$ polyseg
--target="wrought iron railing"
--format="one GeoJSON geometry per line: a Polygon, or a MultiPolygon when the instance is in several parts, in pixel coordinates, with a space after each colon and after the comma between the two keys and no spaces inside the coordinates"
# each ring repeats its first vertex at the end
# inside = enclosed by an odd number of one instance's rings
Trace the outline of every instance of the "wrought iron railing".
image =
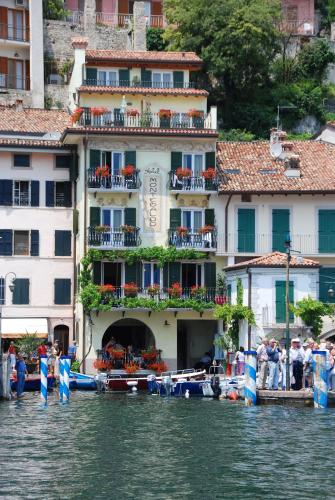
{"type": "Polygon", "coordinates": [[[190,82],[178,83],[174,84],[173,81],[169,82],[154,82],[151,80],[121,80],[119,79],[113,80],[106,78],[87,78],[83,80],[83,85],[89,86],[116,87],[146,88],[161,89],[178,88],[178,89],[182,88],[186,89],[191,88],[191,89],[200,88],[199,84],[195,82],[190,82]]]}
{"type": "Polygon", "coordinates": [[[94,168],[88,170],[88,187],[94,189],[99,189],[111,191],[123,191],[134,190],[139,189],[140,185],[139,175],[138,172],[128,176],[120,175],[112,175],[110,174],[106,176],[96,175],[96,169],[94,168]]]}
{"type": "Polygon", "coordinates": [[[176,230],[171,230],[170,228],[168,241],[169,245],[174,246],[177,248],[195,248],[205,250],[215,250],[217,247],[217,234],[216,229],[210,230],[206,232],[201,232],[201,230],[197,230],[189,229],[187,231],[183,232],[176,230]]]}
{"type": "Polygon", "coordinates": [[[141,244],[141,240],[139,234],[141,228],[135,227],[126,231],[122,230],[122,228],[113,228],[106,226],[98,226],[94,227],[88,227],[88,242],[89,246],[95,246],[108,248],[131,247],[136,247],[141,244]]]}
{"type": "Polygon", "coordinates": [[[7,24],[9,23],[0,23],[0,38],[3,39],[14,41],[29,41],[30,35],[30,31],[28,27],[23,27],[7,24]]]}
{"type": "Polygon", "coordinates": [[[158,113],[139,113],[135,114],[124,112],[117,110],[109,111],[97,116],[91,113],[90,109],[86,108],[79,119],[79,125],[84,126],[104,128],[116,127],[135,128],[154,128],[167,129],[171,128],[176,129],[212,129],[211,113],[203,117],[190,117],[187,112],[183,113],[171,113],[170,117],[163,116],[158,113]]]}
{"type": "Polygon", "coordinates": [[[132,24],[133,22],[133,15],[131,14],[108,13],[101,12],[97,12],[96,15],[96,24],[100,24],[109,26],[114,27],[126,27],[132,24]]]}
{"type": "Polygon", "coordinates": [[[0,88],[14,89],[19,90],[30,90],[30,79],[28,78],[23,78],[16,75],[15,75],[0,73],[0,88]]]}
{"type": "Polygon", "coordinates": [[[202,176],[178,177],[176,172],[169,172],[169,186],[170,190],[177,191],[186,192],[209,191],[217,191],[218,187],[218,179],[216,175],[214,178],[206,178],[202,176]]]}

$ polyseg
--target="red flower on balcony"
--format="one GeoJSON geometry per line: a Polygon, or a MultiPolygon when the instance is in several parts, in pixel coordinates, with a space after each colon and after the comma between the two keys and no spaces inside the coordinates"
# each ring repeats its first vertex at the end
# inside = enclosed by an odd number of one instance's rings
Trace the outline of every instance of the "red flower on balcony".
{"type": "Polygon", "coordinates": [[[105,284],[107,285],[102,285],[98,287],[98,291],[103,294],[106,293],[115,293],[116,289],[115,286],[114,286],[110,284],[105,284]]]}
{"type": "Polygon", "coordinates": [[[192,170],[188,168],[179,167],[176,171],[176,174],[178,178],[182,178],[186,177],[187,178],[192,176],[192,170]]]}
{"type": "Polygon", "coordinates": [[[227,299],[227,297],[222,295],[220,295],[215,297],[215,303],[218,305],[222,305],[228,302],[227,299]]]}
{"type": "Polygon", "coordinates": [[[109,168],[106,164],[106,166],[100,166],[96,168],[95,173],[96,176],[104,177],[108,177],[109,175],[109,168]]]}
{"type": "Polygon", "coordinates": [[[206,170],[202,172],[203,179],[204,178],[208,180],[213,180],[216,176],[216,172],[214,168],[212,167],[211,167],[206,170]]]}
{"type": "Polygon", "coordinates": [[[135,363],[131,362],[133,363],[126,363],[124,367],[127,373],[130,374],[136,373],[139,369],[140,371],[140,366],[135,363]]]}
{"type": "Polygon", "coordinates": [[[121,174],[126,177],[133,176],[136,170],[134,166],[132,165],[127,165],[121,169],[121,174]]]}
{"type": "Polygon", "coordinates": [[[123,286],[124,292],[126,297],[136,297],[136,296],[138,292],[139,288],[136,283],[132,282],[128,283],[127,283],[123,286]]]}
{"type": "Polygon", "coordinates": [[[73,124],[78,122],[83,113],[84,109],[79,107],[80,108],[76,108],[72,113],[70,117],[71,123],[73,124]]]}
{"type": "Polygon", "coordinates": [[[160,109],[158,113],[159,118],[162,118],[169,119],[173,116],[173,112],[171,110],[165,109],[160,109]]]}
{"type": "Polygon", "coordinates": [[[186,227],[181,226],[176,228],[177,235],[181,237],[185,237],[188,233],[189,232],[187,227],[186,227]]]}
{"type": "Polygon", "coordinates": [[[203,112],[199,110],[193,108],[188,111],[187,115],[192,118],[201,118],[203,116],[203,112]]]}
{"type": "Polygon", "coordinates": [[[93,364],[94,368],[97,370],[105,371],[111,368],[111,364],[112,363],[97,359],[96,359],[93,364]]]}
{"type": "Polygon", "coordinates": [[[149,295],[149,296],[153,297],[159,294],[160,290],[160,286],[159,284],[155,284],[147,287],[147,291],[149,295]]]}
{"type": "Polygon", "coordinates": [[[158,375],[159,374],[168,370],[168,365],[163,361],[159,361],[161,362],[152,363],[148,365],[148,369],[155,371],[158,375]]]}
{"type": "Polygon", "coordinates": [[[168,288],[168,292],[171,297],[174,298],[180,298],[182,294],[182,288],[180,283],[176,282],[171,285],[172,286],[168,288]]]}
{"type": "Polygon", "coordinates": [[[198,229],[198,233],[201,234],[206,234],[210,233],[214,230],[214,226],[210,225],[206,225],[202,227],[203,228],[198,229]]]}
{"type": "Polygon", "coordinates": [[[101,116],[108,111],[107,108],[103,107],[91,107],[90,109],[92,116],[101,116]]]}
{"type": "Polygon", "coordinates": [[[126,111],[126,115],[130,117],[136,117],[140,114],[138,110],[134,108],[132,108],[126,111]]]}

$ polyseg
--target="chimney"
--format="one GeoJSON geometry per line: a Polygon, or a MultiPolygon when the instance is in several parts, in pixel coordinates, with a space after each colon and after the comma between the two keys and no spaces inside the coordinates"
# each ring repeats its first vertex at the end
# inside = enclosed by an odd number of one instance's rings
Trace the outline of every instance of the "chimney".
{"type": "Polygon", "coordinates": [[[23,100],[21,99],[16,99],[15,104],[15,110],[17,111],[21,111],[19,112],[23,111],[24,107],[23,109],[23,100]]]}
{"type": "Polygon", "coordinates": [[[301,176],[300,163],[300,159],[299,155],[295,154],[292,154],[286,158],[284,162],[285,171],[284,172],[285,176],[291,178],[300,178],[301,176]]]}

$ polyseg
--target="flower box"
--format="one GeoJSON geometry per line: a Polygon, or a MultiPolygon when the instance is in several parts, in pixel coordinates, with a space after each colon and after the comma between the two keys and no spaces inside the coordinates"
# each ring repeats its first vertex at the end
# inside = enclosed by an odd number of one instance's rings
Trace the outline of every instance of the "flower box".
{"type": "Polygon", "coordinates": [[[164,119],[170,119],[172,117],[173,113],[171,110],[165,109],[160,109],[158,113],[159,118],[164,119]]]}
{"type": "Polygon", "coordinates": [[[127,373],[130,374],[136,373],[140,368],[140,366],[134,363],[128,363],[127,365],[126,363],[124,367],[127,373]]]}
{"type": "Polygon", "coordinates": [[[108,368],[109,370],[111,366],[109,362],[98,359],[94,361],[93,365],[95,369],[101,371],[106,371],[108,368]]]}
{"type": "Polygon", "coordinates": [[[140,113],[139,112],[137,109],[130,109],[126,111],[126,115],[129,117],[135,117],[139,116],[140,113]]]}
{"type": "Polygon", "coordinates": [[[131,282],[132,283],[128,283],[123,286],[125,296],[128,297],[136,297],[138,293],[139,288],[138,287],[135,283],[131,282]]]}
{"type": "Polygon", "coordinates": [[[216,176],[216,172],[214,168],[211,167],[206,170],[202,172],[202,177],[207,180],[213,180],[216,176]]]}
{"type": "Polygon", "coordinates": [[[102,225],[98,226],[95,227],[95,232],[98,233],[105,233],[105,232],[110,230],[110,226],[102,225]]]}
{"type": "Polygon", "coordinates": [[[130,176],[134,175],[134,174],[136,170],[134,166],[132,165],[127,165],[121,169],[121,174],[126,177],[130,177],[130,176]]]}
{"type": "Polygon", "coordinates": [[[207,291],[205,287],[201,287],[196,285],[191,287],[190,294],[192,298],[203,299],[206,297],[206,293],[207,291]]]}
{"type": "Polygon", "coordinates": [[[98,291],[102,294],[109,293],[115,293],[116,289],[115,286],[108,284],[104,285],[102,285],[98,287],[98,291]]]}
{"type": "Polygon", "coordinates": [[[149,349],[147,350],[142,350],[141,353],[142,358],[146,361],[155,360],[156,360],[157,356],[157,352],[156,350],[149,349]]]}
{"type": "Polygon", "coordinates": [[[201,118],[203,116],[203,112],[199,110],[194,109],[190,109],[187,114],[189,117],[194,118],[201,118]]]}
{"type": "Polygon", "coordinates": [[[95,171],[95,175],[101,177],[108,177],[109,175],[109,168],[106,164],[106,166],[101,166],[97,167],[95,171]]]}
{"type": "Polygon", "coordinates": [[[174,283],[168,288],[168,292],[171,297],[174,298],[180,298],[182,294],[182,288],[180,283],[174,283]]]}
{"type": "Polygon", "coordinates": [[[188,168],[179,167],[176,171],[176,174],[178,178],[188,178],[192,176],[192,170],[188,168]]]}
{"type": "Polygon", "coordinates": [[[198,232],[200,234],[206,234],[210,233],[214,230],[214,226],[210,225],[205,225],[205,226],[199,229],[198,232]]]}
{"type": "Polygon", "coordinates": [[[101,116],[107,112],[108,111],[107,108],[103,107],[92,107],[91,106],[90,111],[93,117],[94,116],[101,116]]]}
{"type": "Polygon", "coordinates": [[[120,226],[120,228],[123,233],[131,234],[135,232],[136,231],[136,227],[135,226],[128,225],[124,225],[120,226]]]}
{"type": "Polygon", "coordinates": [[[188,228],[180,226],[176,228],[177,235],[183,237],[187,235],[189,231],[188,232],[188,228]]]}
{"type": "Polygon", "coordinates": [[[162,372],[164,372],[168,370],[168,367],[166,363],[162,361],[159,362],[148,364],[148,369],[155,371],[159,376],[162,372]]]}

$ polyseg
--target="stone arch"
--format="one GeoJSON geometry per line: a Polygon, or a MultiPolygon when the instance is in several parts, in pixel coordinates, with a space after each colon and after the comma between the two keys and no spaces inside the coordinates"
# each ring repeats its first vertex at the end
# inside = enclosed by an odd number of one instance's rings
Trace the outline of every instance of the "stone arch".
{"type": "Polygon", "coordinates": [[[155,347],[156,344],[155,337],[151,329],[143,322],[137,319],[123,318],[111,324],[106,330],[102,338],[102,347],[103,349],[113,336],[116,342],[126,348],[129,344],[133,346],[134,351],[148,348],[150,346],[155,347]]]}

